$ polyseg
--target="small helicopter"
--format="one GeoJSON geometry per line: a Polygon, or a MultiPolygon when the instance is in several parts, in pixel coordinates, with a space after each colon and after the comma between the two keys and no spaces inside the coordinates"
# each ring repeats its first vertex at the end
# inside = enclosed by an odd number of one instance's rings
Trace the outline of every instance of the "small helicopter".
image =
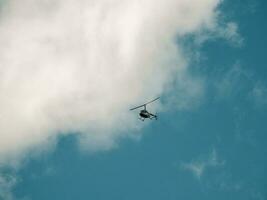
{"type": "Polygon", "coordinates": [[[143,121],[146,119],[151,119],[149,120],[155,119],[156,121],[158,117],[157,116],[157,115],[151,113],[146,110],[146,105],[151,103],[159,99],[161,97],[159,97],[146,103],[139,106],[133,108],[129,110],[131,111],[134,110],[138,108],[144,107],[145,108],[141,110],[139,114],[140,118],[139,119],[143,121]]]}

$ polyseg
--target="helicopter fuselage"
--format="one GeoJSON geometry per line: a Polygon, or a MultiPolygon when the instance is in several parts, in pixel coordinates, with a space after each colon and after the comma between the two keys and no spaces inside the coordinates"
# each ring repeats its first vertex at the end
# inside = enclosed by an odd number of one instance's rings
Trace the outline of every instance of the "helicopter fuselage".
{"type": "Polygon", "coordinates": [[[145,109],[143,110],[141,110],[139,114],[141,120],[144,121],[146,119],[156,119],[157,121],[157,115],[155,115],[151,113],[150,113],[145,109]]]}
{"type": "Polygon", "coordinates": [[[139,114],[141,116],[139,117],[146,118],[150,118],[151,114],[146,110],[141,110],[139,114]]]}

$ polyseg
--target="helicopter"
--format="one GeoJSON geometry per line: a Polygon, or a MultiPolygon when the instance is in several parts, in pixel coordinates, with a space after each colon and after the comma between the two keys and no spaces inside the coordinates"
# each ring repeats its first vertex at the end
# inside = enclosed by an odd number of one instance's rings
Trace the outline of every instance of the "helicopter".
{"type": "Polygon", "coordinates": [[[139,114],[140,118],[139,119],[143,121],[146,119],[150,119],[150,120],[154,119],[157,120],[158,118],[158,116],[147,111],[146,109],[146,105],[151,103],[159,99],[160,97],[157,98],[152,100],[146,103],[136,107],[130,109],[130,111],[143,107],[143,109],[141,110],[139,114]]]}

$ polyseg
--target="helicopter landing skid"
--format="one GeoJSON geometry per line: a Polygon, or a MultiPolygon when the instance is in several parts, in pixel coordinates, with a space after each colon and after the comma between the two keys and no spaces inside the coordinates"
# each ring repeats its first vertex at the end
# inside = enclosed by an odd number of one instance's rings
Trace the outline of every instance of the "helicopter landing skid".
{"type": "Polygon", "coordinates": [[[139,120],[144,121],[146,119],[144,118],[139,117],[139,120]]]}

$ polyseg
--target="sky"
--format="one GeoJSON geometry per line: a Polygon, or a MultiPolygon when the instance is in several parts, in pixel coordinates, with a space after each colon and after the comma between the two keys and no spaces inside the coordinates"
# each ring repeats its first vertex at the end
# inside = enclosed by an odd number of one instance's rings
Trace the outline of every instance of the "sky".
{"type": "Polygon", "coordinates": [[[0,0],[0,7],[0,161],[0,200],[51,200],[94,199],[100,200],[111,199],[162,199],[175,200],[179,199],[260,200],[267,200],[266,120],[267,102],[266,38],[267,32],[266,17],[267,3],[262,0],[223,0],[164,0],[129,1],[109,0],[96,1],[52,0],[0,0]],[[160,118],[156,121],[138,121],[138,111],[130,112],[129,108],[145,102],[160,95],[160,100],[148,106],[149,110],[157,113],[160,118]]]}

